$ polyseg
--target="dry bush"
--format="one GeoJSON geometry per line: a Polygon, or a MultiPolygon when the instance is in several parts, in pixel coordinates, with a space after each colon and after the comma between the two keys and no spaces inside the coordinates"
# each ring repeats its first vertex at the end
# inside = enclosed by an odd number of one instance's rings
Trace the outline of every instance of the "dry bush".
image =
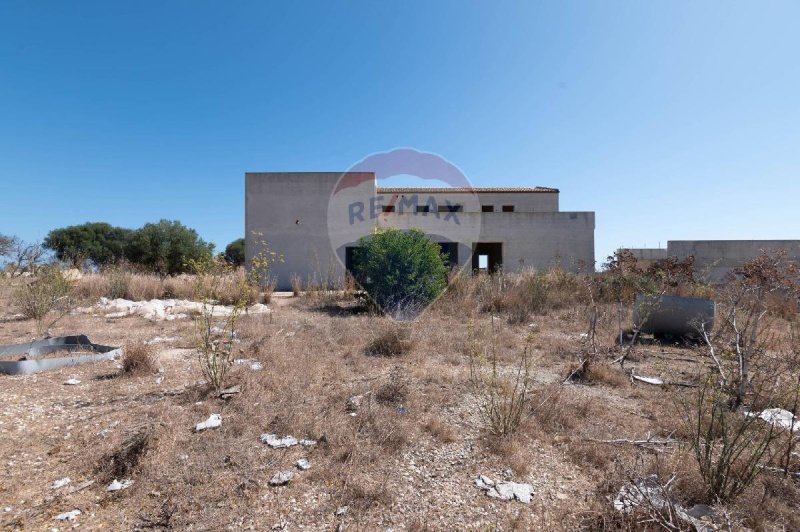
{"type": "Polygon", "coordinates": [[[293,297],[298,297],[301,295],[303,288],[303,281],[301,276],[295,273],[292,273],[290,279],[291,284],[292,288],[293,297]]]}
{"type": "Polygon", "coordinates": [[[384,357],[397,357],[405,355],[410,352],[413,346],[410,329],[402,324],[390,323],[384,326],[365,348],[364,352],[367,356],[384,357]]]}
{"type": "Polygon", "coordinates": [[[706,488],[707,501],[731,501],[743,492],[762,471],[763,462],[767,462],[775,452],[771,445],[777,437],[777,431],[771,423],[765,423],[755,415],[748,415],[730,406],[735,403],[735,397],[708,378],[692,402],[684,405],[686,432],[689,436],[690,445],[706,488]]]}
{"type": "Polygon", "coordinates": [[[112,267],[104,272],[108,287],[107,296],[112,299],[123,298],[129,298],[131,281],[134,275],[129,270],[123,267],[112,267]]]}
{"type": "Polygon", "coordinates": [[[393,368],[388,377],[375,392],[374,397],[379,403],[391,406],[395,406],[402,405],[408,395],[410,384],[410,379],[403,371],[400,366],[393,368]]]}
{"type": "Polygon", "coordinates": [[[153,274],[132,274],[128,288],[128,299],[136,301],[142,301],[154,299],[160,299],[167,296],[167,283],[161,278],[153,274]]]}
{"type": "Polygon", "coordinates": [[[15,305],[21,314],[29,319],[34,319],[37,324],[37,333],[42,334],[73,308],[74,304],[72,284],[62,274],[57,265],[43,266],[38,269],[35,277],[20,284],[16,287],[13,297],[15,305]]]}
{"type": "Polygon", "coordinates": [[[277,279],[273,277],[269,277],[261,282],[261,287],[260,285],[262,301],[265,305],[271,303],[272,297],[274,293],[277,286],[277,279]]]}
{"type": "Polygon", "coordinates": [[[155,348],[151,345],[142,343],[135,343],[124,346],[123,353],[121,360],[123,375],[137,375],[153,373],[157,370],[157,356],[155,348]]]}
{"type": "Polygon", "coordinates": [[[119,446],[104,455],[96,465],[96,472],[100,474],[104,482],[119,479],[130,478],[136,470],[140,463],[142,458],[151,446],[155,427],[151,424],[144,424],[128,430],[119,446]]]}
{"type": "MultiPolygon", "coordinates": [[[[528,389],[532,381],[531,368],[532,370],[531,335],[527,338],[525,346],[518,356],[509,376],[504,375],[497,356],[496,336],[493,328],[489,346],[482,349],[477,345],[472,332],[468,347],[470,359],[470,381],[478,399],[478,411],[485,428],[491,435],[508,436],[516,431],[527,411],[529,402],[528,389]]],[[[492,327],[494,321],[492,316],[492,327]]]]}
{"type": "Polygon", "coordinates": [[[432,435],[440,441],[444,443],[451,443],[457,440],[456,432],[453,428],[445,423],[438,416],[429,416],[424,424],[424,428],[432,435]]]}
{"type": "Polygon", "coordinates": [[[87,301],[95,302],[101,297],[107,297],[109,290],[109,282],[105,275],[97,273],[84,274],[83,277],[74,284],[74,292],[76,299],[87,301]]]}

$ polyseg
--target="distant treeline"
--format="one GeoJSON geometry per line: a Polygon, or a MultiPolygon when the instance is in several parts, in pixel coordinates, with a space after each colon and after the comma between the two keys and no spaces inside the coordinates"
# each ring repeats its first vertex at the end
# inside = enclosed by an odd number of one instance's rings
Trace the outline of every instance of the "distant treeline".
{"type": "MultiPolygon", "coordinates": [[[[178,221],[162,220],[156,223],[149,223],[137,229],[116,227],[104,222],[92,222],[51,230],[43,242],[44,247],[53,251],[58,259],[78,267],[89,263],[97,269],[127,262],[142,269],[162,274],[179,274],[187,271],[189,264],[211,258],[214,252],[214,244],[203,240],[194,229],[185,226],[178,221]]],[[[231,263],[239,265],[244,263],[244,239],[237,239],[229,244],[221,255],[231,263]]]]}

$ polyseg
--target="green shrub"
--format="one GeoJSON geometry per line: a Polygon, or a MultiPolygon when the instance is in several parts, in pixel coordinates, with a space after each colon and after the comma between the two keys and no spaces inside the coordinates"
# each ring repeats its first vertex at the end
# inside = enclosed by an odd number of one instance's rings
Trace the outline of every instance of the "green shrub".
{"type": "Polygon", "coordinates": [[[355,269],[357,279],[375,307],[396,317],[413,317],[439,296],[446,286],[448,269],[445,256],[441,253],[439,245],[426,237],[422,231],[415,229],[404,231],[393,229],[384,229],[360,240],[355,255],[355,269]]]}
{"type": "Polygon", "coordinates": [[[245,262],[245,241],[242,237],[233,241],[226,246],[224,253],[224,258],[230,263],[236,266],[242,266],[245,262]]]}

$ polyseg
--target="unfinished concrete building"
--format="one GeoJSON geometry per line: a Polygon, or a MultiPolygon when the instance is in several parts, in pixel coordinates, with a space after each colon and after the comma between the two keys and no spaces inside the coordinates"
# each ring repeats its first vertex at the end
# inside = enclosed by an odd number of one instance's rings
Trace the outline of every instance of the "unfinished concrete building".
{"type": "Polygon", "coordinates": [[[758,256],[764,251],[771,253],[780,250],[786,251],[788,260],[800,263],[800,240],[676,240],[667,242],[667,248],[627,248],[638,258],[648,263],[672,257],[683,260],[692,255],[695,259],[695,268],[698,276],[714,283],[721,282],[735,268],[758,256]]]}
{"type": "Polygon", "coordinates": [[[545,187],[512,188],[378,188],[373,173],[344,174],[336,172],[245,173],[245,197],[246,253],[248,262],[259,253],[265,240],[270,249],[282,255],[284,260],[271,266],[271,274],[276,277],[279,290],[290,289],[292,275],[305,282],[344,278],[345,268],[352,268],[352,252],[360,236],[368,235],[379,227],[420,228],[447,253],[451,264],[479,271],[541,269],[556,265],[571,271],[594,267],[594,212],[559,212],[559,190],[545,187]]]}

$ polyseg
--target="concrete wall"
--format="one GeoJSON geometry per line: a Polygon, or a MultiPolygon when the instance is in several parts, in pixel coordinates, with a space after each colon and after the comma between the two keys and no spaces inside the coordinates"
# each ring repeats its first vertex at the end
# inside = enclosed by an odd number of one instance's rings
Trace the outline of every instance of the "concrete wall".
{"type": "Polygon", "coordinates": [[[760,255],[763,250],[772,252],[783,248],[789,253],[787,258],[800,262],[800,240],[708,240],[706,241],[668,241],[667,251],[669,256],[674,256],[682,260],[693,254],[697,272],[712,282],[720,282],[734,268],[760,255]]]}
{"type": "Polygon", "coordinates": [[[279,290],[290,289],[290,274],[295,273],[308,280],[316,273],[325,271],[332,266],[341,276],[343,269],[333,255],[327,229],[327,210],[329,198],[340,176],[340,172],[246,173],[245,178],[245,198],[246,260],[248,264],[261,248],[260,241],[266,240],[271,250],[284,255],[284,262],[275,262],[270,272],[277,277],[279,290]]]}
{"type": "MultiPolygon", "coordinates": [[[[594,267],[594,212],[558,213],[558,193],[479,193],[479,201],[495,205],[496,213],[482,213],[474,195],[462,193],[435,193],[436,201],[449,200],[451,204],[465,204],[465,212],[454,213],[459,222],[443,213],[387,213],[378,215],[374,220],[367,217],[367,229],[375,227],[420,228],[438,242],[459,242],[459,263],[470,263],[473,244],[477,242],[502,242],[503,267],[507,272],[526,268],[544,269],[557,263],[569,270],[594,267]],[[514,213],[501,213],[501,205],[515,205],[514,213]]],[[[284,261],[274,263],[270,272],[277,277],[279,290],[291,289],[291,274],[297,274],[306,282],[321,275],[342,278],[345,246],[351,245],[347,238],[338,238],[350,230],[338,214],[341,208],[333,209],[330,218],[328,212],[329,200],[342,173],[336,172],[309,172],[305,173],[247,173],[245,177],[245,203],[246,257],[248,264],[261,248],[260,241],[267,240],[270,249],[283,255],[284,261]],[[338,261],[331,244],[332,233],[337,247],[338,261]]],[[[351,191],[336,192],[338,206],[347,204],[351,191]]],[[[354,200],[363,201],[364,187],[352,191],[354,200]]],[[[392,194],[384,194],[387,205],[392,194]]],[[[365,180],[371,178],[372,174],[364,173],[365,180]]]]}
{"type": "Polygon", "coordinates": [[[380,218],[379,226],[403,229],[417,228],[433,236],[434,240],[451,240],[459,242],[459,257],[461,263],[467,258],[461,253],[470,253],[473,242],[502,243],[503,270],[508,271],[518,271],[522,269],[544,269],[557,264],[568,271],[577,271],[582,268],[594,269],[594,236],[595,220],[592,212],[536,213],[458,213],[461,228],[454,228],[452,223],[444,221],[443,217],[437,218],[429,214],[391,214],[380,218]],[[477,234],[477,240],[465,241],[463,235],[477,234]],[[445,239],[437,239],[437,235],[449,237],[445,239]]]}

